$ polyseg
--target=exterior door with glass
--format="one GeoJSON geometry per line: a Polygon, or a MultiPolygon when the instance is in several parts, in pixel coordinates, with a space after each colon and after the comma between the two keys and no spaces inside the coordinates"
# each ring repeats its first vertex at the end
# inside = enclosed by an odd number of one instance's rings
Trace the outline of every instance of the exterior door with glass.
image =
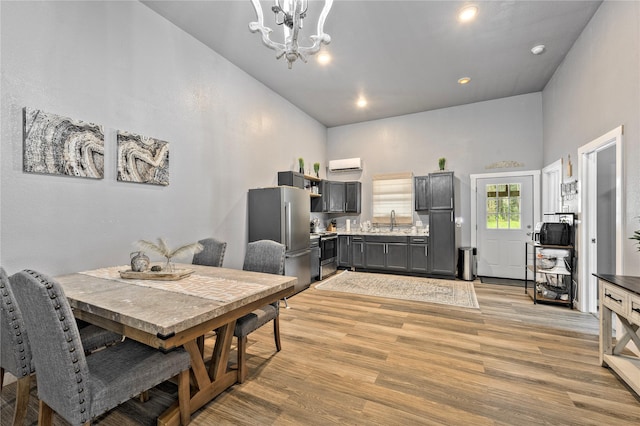
{"type": "Polygon", "coordinates": [[[533,227],[533,176],[490,177],[477,180],[477,252],[478,276],[484,276],[518,279],[525,279],[525,242],[531,239],[531,234],[533,227]]]}

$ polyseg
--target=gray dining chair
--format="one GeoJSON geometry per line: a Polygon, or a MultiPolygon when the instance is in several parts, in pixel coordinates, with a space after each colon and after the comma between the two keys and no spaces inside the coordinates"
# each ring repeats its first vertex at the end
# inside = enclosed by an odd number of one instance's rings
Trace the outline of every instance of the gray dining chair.
{"type": "MultiPolygon", "coordinates": [[[[274,322],[274,338],[277,351],[281,351],[281,345],[279,327],[279,300],[255,310],[237,320],[234,331],[234,335],[237,339],[238,365],[238,383],[244,382],[247,376],[246,357],[247,336],[270,321],[274,322]]],[[[248,244],[242,270],[282,275],[284,274],[285,246],[274,241],[268,240],[259,240],[248,244]]]]}
{"type": "MultiPolygon", "coordinates": [[[[12,425],[23,425],[25,418],[30,394],[31,376],[35,371],[28,336],[21,311],[18,307],[9,283],[10,279],[4,269],[0,267],[0,391],[3,387],[5,371],[17,378],[16,401],[12,425]]],[[[101,348],[121,342],[123,336],[84,322],[80,331],[80,336],[85,352],[89,353],[101,348]]]]}
{"type": "Polygon", "coordinates": [[[8,283],[15,296],[16,304],[21,312],[28,332],[33,362],[35,366],[39,401],[39,425],[51,425],[54,412],[73,425],[90,424],[91,420],[135,396],[173,377],[178,376],[178,393],[181,423],[186,426],[190,421],[190,398],[189,377],[190,355],[181,348],[165,353],[130,339],[85,356],[78,328],[68,301],[60,284],[47,276],[31,270],[24,270],[12,276],[8,283]]]}
{"type": "Polygon", "coordinates": [[[214,238],[208,238],[198,241],[203,247],[202,251],[194,254],[192,264],[218,267],[222,267],[227,244],[226,242],[220,241],[214,238]]]}

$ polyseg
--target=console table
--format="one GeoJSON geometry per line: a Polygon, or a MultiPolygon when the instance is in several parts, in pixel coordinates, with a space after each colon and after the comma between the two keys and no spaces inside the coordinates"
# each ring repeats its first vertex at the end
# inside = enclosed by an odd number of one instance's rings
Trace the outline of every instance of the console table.
{"type": "Polygon", "coordinates": [[[640,337],[637,332],[640,327],[640,277],[602,274],[593,274],[599,279],[600,336],[599,341],[600,362],[602,366],[611,368],[621,379],[640,396],[640,357],[629,350],[624,349],[631,340],[640,349],[640,337]],[[613,325],[612,318],[613,312],[617,315],[624,332],[613,341],[612,330],[613,325]]]}

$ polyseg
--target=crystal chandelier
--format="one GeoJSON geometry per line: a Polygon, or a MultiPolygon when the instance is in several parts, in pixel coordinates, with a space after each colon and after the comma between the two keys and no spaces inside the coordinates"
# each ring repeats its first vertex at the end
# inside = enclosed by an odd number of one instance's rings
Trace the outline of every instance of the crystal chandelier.
{"type": "Polygon", "coordinates": [[[270,39],[271,28],[264,26],[264,18],[262,8],[259,0],[251,0],[257,16],[258,21],[248,23],[251,32],[260,31],[264,45],[276,51],[276,58],[280,59],[283,55],[287,59],[289,70],[298,57],[306,63],[306,56],[316,54],[320,49],[322,43],[329,44],[332,38],[323,31],[324,23],[334,0],[325,0],[324,6],[318,19],[316,34],[309,37],[313,43],[310,47],[300,46],[298,40],[299,33],[303,26],[303,21],[306,17],[308,8],[308,0],[275,0],[275,4],[271,8],[275,16],[275,23],[282,26],[284,33],[284,43],[275,42],[270,39]]]}

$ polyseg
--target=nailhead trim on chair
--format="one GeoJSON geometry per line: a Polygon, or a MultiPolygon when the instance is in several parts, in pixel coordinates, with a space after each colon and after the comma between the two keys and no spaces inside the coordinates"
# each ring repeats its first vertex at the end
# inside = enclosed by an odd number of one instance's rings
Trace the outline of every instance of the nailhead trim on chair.
{"type": "Polygon", "coordinates": [[[4,282],[0,281],[0,293],[3,300],[3,305],[6,306],[7,313],[9,314],[10,328],[14,330],[15,338],[14,340],[17,346],[18,350],[22,355],[20,358],[20,365],[15,367],[20,368],[22,377],[30,375],[32,371],[30,362],[27,362],[26,356],[24,354],[26,350],[23,337],[23,332],[19,324],[16,320],[15,309],[9,296],[4,282]]]}
{"type": "MultiPolygon", "coordinates": [[[[41,283],[49,293],[49,298],[55,310],[59,310],[62,306],[56,300],[58,296],[52,289],[53,285],[44,277],[37,272],[32,270],[25,270],[25,272],[29,274],[41,283]]],[[[75,355],[76,347],[71,344],[68,351],[73,354],[71,363],[76,364],[74,371],[76,373],[77,393],[81,395],[84,391],[84,387],[81,385],[83,379],[79,365],[77,365],[79,359],[75,355]]],[[[70,334],[66,334],[70,330],[70,326],[66,320],[65,314],[59,313],[59,321],[63,322],[62,326],[67,342],[72,343],[74,337],[70,334]]],[[[85,399],[81,397],[78,402],[80,406],[80,413],[85,413],[87,410],[85,399]]],[[[84,423],[88,421],[88,418],[83,417],[81,421],[84,423]]]]}

